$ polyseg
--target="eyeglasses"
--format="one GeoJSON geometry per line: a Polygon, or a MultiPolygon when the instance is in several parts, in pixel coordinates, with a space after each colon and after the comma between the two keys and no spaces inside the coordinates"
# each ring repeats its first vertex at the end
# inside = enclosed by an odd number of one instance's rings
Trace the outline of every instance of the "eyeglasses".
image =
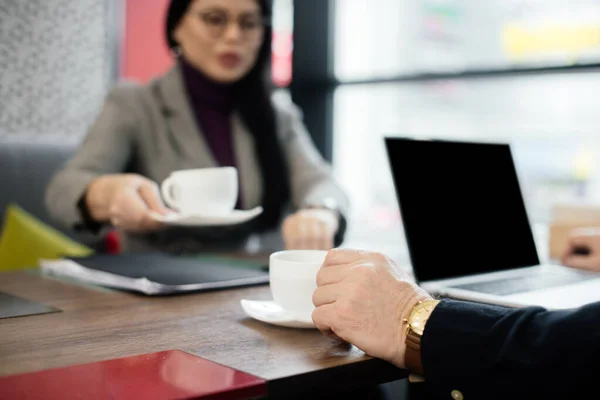
{"type": "MultiPolygon", "coordinates": [[[[198,12],[196,13],[202,22],[206,27],[210,35],[214,38],[218,38],[223,36],[232,21],[230,16],[227,13],[215,11],[211,11],[209,12],[198,12]]],[[[261,37],[265,27],[269,25],[269,21],[261,17],[253,16],[241,16],[233,23],[237,23],[244,40],[259,40],[261,37]]]]}

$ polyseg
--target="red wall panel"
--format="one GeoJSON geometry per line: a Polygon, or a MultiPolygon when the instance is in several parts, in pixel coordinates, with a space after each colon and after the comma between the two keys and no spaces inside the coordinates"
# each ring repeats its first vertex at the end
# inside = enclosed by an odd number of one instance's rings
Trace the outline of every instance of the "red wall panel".
{"type": "Polygon", "coordinates": [[[132,79],[144,82],[167,71],[173,65],[173,59],[168,49],[164,36],[164,25],[166,9],[170,0],[125,0],[124,35],[121,50],[121,79],[132,79]]]}

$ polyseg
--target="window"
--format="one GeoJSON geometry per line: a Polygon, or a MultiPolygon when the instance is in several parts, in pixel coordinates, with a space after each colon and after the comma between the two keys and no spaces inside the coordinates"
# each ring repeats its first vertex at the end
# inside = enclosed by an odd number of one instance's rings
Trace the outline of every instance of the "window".
{"type": "Polygon", "coordinates": [[[463,71],[555,66],[600,63],[600,3],[596,0],[507,0],[499,1],[463,0],[336,0],[334,23],[335,63],[335,75],[341,81],[394,77],[410,74],[459,72],[463,71]]]}
{"type": "Polygon", "coordinates": [[[351,197],[353,207],[348,234],[349,244],[399,254],[405,251],[398,208],[383,140],[384,136],[431,137],[511,142],[529,210],[542,245],[551,205],[556,201],[576,199],[600,201],[600,112],[600,101],[595,88],[600,87],[600,68],[574,72],[567,69],[560,72],[521,74],[510,73],[525,68],[600,62],[600,2],[594,1],[519,0],[489,3],[476,0],[338,0],[335,15],[334,74],[339,83],[334,95],[333,130],[333,164],[336,175],[351,197]],[[506,75],[471,76],[468,71],[489,71],[508,70],[506,75]],[[423,79],[422,73],[447,74],[441,79],[423,79]],[[556,35],[569,36],[569,40],[557,39],[556,35]],[[454,72],[468,73],[453,77],[454,72]]]}

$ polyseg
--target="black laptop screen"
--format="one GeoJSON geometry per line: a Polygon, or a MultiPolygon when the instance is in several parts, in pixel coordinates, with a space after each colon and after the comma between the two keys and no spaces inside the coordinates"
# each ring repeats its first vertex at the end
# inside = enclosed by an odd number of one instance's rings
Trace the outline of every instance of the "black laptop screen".
{"type": "Polygon", "coordinates": [[[412,265],[417,281],[427,281],[535,265],[540,264],[509,144],[495,144],[386,138],[386,145],[412,265]]]}

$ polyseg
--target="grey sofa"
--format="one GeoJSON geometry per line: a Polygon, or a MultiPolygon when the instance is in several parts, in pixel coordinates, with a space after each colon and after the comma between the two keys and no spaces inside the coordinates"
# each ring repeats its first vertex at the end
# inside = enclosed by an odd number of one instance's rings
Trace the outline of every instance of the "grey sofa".
{"type": "Polygon", "coordinates": [[[79,144],[79,140],[50,137],[46,138],[24,136],[17,138],[0,138],[0,224],[4,219],[4,215],[7,205],[14,202],[39,219],[76,240],[87,245],[97,248],[100,241],[96,238],[72,232],[57,224],[49,216],[44,203],[44,195],[47,184],[53,175],[69,158],[79,144]]]}

